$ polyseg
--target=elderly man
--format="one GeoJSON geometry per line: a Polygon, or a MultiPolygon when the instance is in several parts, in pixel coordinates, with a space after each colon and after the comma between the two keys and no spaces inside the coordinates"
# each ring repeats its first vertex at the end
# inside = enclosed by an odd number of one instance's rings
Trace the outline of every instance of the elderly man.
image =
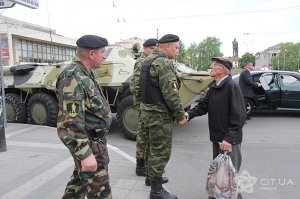
{"type": "Polygon", "coordinates": [[[111,188],[109,182],[108,170],[109,156],[108,156],[106,135],[109,129],[112,120],[110,107],[103,94],[98,79],[92,69],[99,68],[105,59],[105,48],[108,44],[107,39],[94,35],[85,35],[77,40],[77,55],[72,63],[63,70],[58,78],[56,87],[59,106],[59,110],[57,122],[57,132],[59,137],[69,150],[75,162],[75,167],[71,178],[66,187],[63,199],[72,199],[76,198],[81,199],[85,198],[102,199],[112,199],[111,188]]]}
{"type": "Polygon", "coordinates": [[[232,66],[232,62],[226,59],[219,57],[215,57],[211,59],[213,62],[210,67],[211,71],[210,76],[214,78],[215,82],[208,91],[205,97],[201,99],[195,107],[187,111],[187,115],[190,120],[195,117],[208,113],[208,119],[210,135],[210,139],[212,143],[213,153],[213,159],[217,157],[221,153],[225,151],[232,151],[227,154],[231,157],[234,166],[238,173],[242,160],[241,149],[242,135],[243,137],[242,129],[244,125],[246,114],[243,96],[240,88],[232,79],[230,72],[232,66]]]}

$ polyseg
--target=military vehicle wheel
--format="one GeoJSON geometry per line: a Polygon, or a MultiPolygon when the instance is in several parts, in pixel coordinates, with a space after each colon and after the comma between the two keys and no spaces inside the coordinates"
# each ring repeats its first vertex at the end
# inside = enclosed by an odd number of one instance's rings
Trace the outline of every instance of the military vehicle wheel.
{"type": "Polygon", "coordinates": [[[133,100],[133,96],[131,95],[126,97],[119,103],[117,110],[117,115],[118,123],[125,135],[128,139],[132,140],[136,140],[136,136],[138,129],[138,120],[139,122],[138,115],[138,111],[134,106],[133,100]]]}
{"type": "Polygon", "coordinates": [[[56,99],[52,96],[48,94],[44,93],[38,93],[36,94],[35,94],[29,99],[28,106],[29,121],[33,124],[43,125],[48,126],[56,126],[57,121],[58,105],[56,99]]]}
{"type": "Polygon", "coordinates": [[[19,95],[14,93],[7,93],[5,96],[6,100],[5,98],[6,112],[7,122],[12,123],[24,123],[26,122],[28,117],[27,114],[26,108],[26,104],[21,102],[21,99],[19,95]]]}

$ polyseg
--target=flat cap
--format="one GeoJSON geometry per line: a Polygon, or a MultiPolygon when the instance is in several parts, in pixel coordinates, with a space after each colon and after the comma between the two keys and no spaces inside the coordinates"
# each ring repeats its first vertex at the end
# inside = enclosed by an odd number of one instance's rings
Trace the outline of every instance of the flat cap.
{"type": "Polygon", "coordinates": [[[232,68],[232,62],[230,60],[220,57],[214,57],[210,59],[213,61],[215,61],[222,64],[229,70],[233,69],[232,68]]]}
{"type": "Polygon", "coordinates": [[[81,37],[76,41],[77,46],[84,48],[91,48],[95,49],[98,48],[102,48],[108,45],[108,43],[107,39],[99,36],[93,35],[85,35],[81,37]]]}
{"type": "Polygon", "coordinates": [[[147,39],[143,44],[144,47],[156,46],[158,42],[158,40],[153,38],[149,38],[151,39],[147,39]]]}
{"type": "Polygon", "coordinates": [[[179,37],[177,35],[171,34],[167,34],[165,35],[159,39],[158,43],[164,43],[177,42],[179,41],[179,37]]]}

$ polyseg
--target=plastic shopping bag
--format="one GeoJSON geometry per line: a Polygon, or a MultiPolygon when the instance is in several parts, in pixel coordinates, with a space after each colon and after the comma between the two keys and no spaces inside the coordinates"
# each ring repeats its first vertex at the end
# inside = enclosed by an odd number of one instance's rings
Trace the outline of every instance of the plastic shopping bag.
{"type": "Polygon", "coordinates": [[[224,154],[220,154],[211,162],[210,167],[208,173],[206,185],[206,192],[212,197],[226,199],[235,199],[237,196],[237,173],[232,163],[230,156],[229,157],[226,153],[224,154]]]}

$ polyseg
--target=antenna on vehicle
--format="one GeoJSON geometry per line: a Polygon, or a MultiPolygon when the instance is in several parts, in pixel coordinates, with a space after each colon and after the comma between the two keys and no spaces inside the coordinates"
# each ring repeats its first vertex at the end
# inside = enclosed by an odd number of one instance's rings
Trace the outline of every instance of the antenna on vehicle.
{"type": "Polygon", "coordinates": [[[50,38],[51,46],[50,50],[51,48],[52,63],[56,62],[55,61],[53,51],[53,47],[52,34],[50,22],[49,12],[48,5],[48,0],[46,0],[47,12],[48,22],[49,30],[50,38]]]}

